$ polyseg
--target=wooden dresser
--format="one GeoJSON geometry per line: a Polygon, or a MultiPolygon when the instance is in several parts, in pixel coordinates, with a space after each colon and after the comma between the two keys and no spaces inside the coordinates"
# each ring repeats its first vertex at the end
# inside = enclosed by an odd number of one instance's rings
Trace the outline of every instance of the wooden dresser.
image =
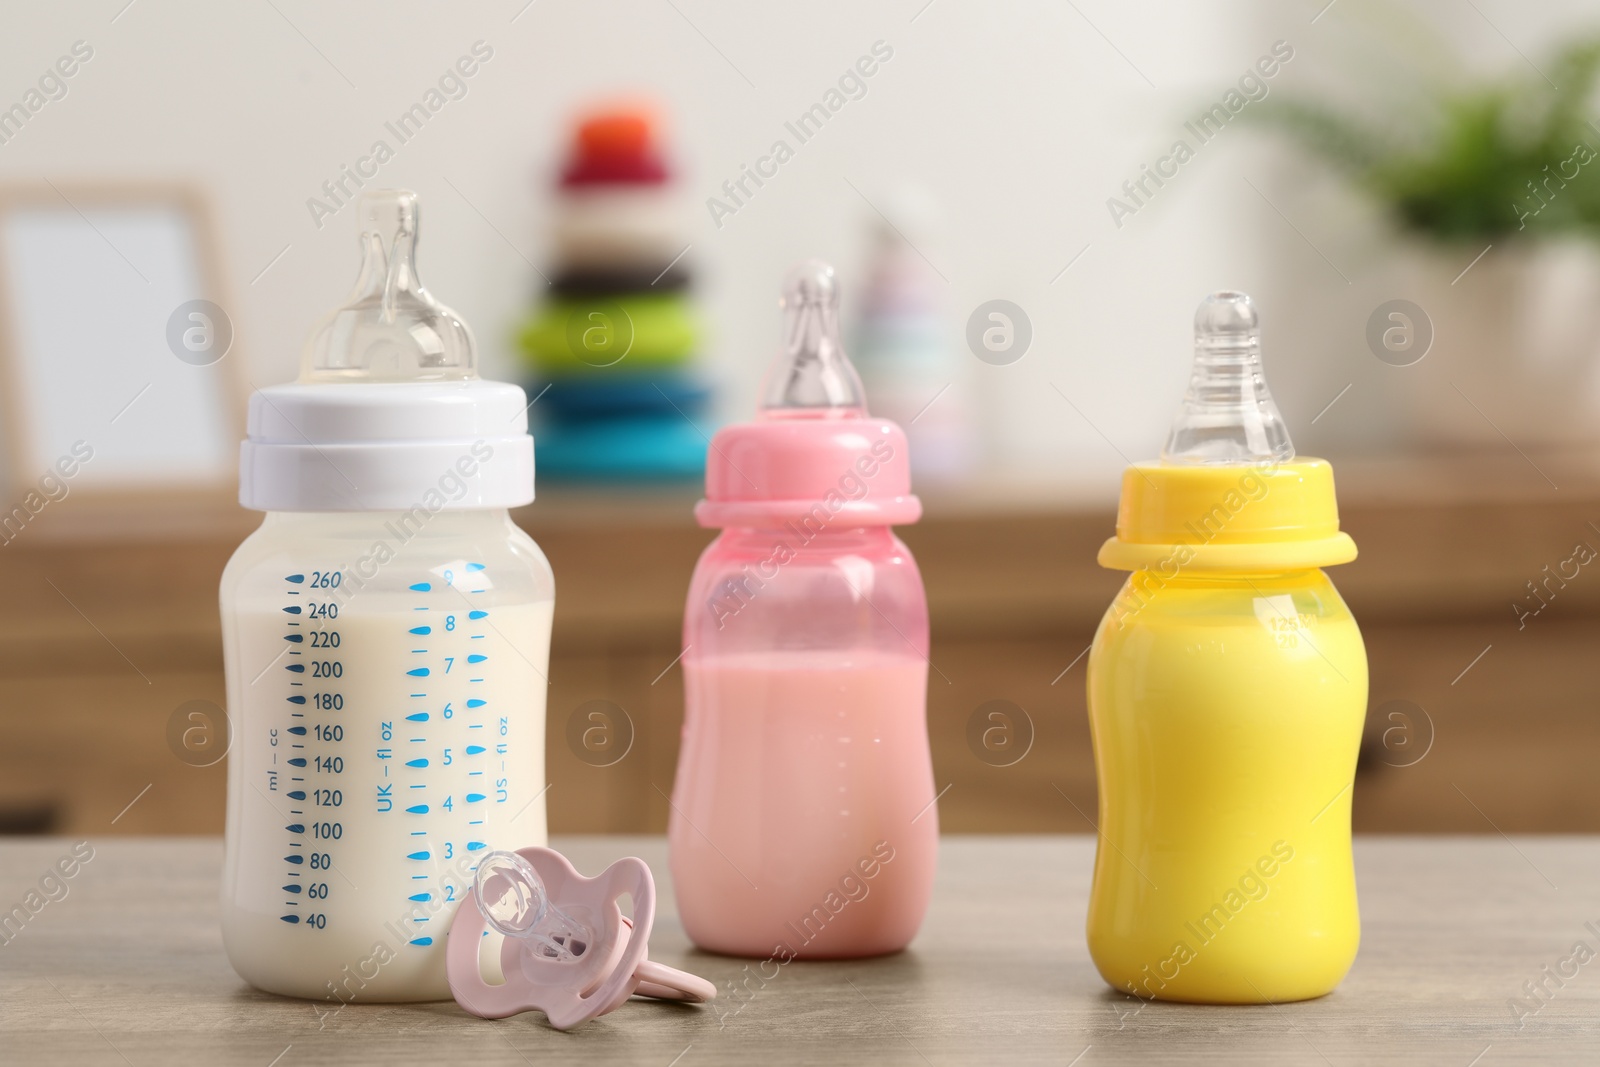
{"type": "MultiPolygon", "coordinates": [[[[1367,745],[1353,807],[1359,831],[1600,831],[1600,779],[1591,766],[1600,738],[1600,567],[1576,564],[1580,544],[1600,551],[1600,459],[1509,454],[1422,461],[1338,464],[1343,523],[1361,547],[1361,559],[1332,573],[1365,632],[1373,679],[1367,745]]],[[[0,830],[88,833],[218,833],[223,826],[224,766],[190,767],[167,746],[168,719],[187,701],[224,701],[216,591],[225,560],[259,519],[225,499],[68,499],[50,507],[0,551],[7,610],[0,618],[0,830]]],[[[1089,830],[1096,806],[1080,656],[1121,579],[1093,562],[1115,519],[1109,495],[1088,504],[1059,487],[988,481],[962,493],[927,493],[925,521],[900,532],[922,564],[934,620],[929,712],[943,829],[954,832],[1079,832],[1089,830]],[[968,749],[968,720],[991,700],[1024,708],[1034,732],[1031,750],[1013,766],[990,766],[968,749]]],[[[551,828],[561,833],[660,832],[665,826],[682,716],[679,630],[688,575],[711,534],[691,522],[694,486],[627,492],[542,488],[540,502],[516,515],[548,553],[559,583],[548,723],[551,828]],[[634,724],[633,748],[613,766],[595,767],[577,758],[567,743],[568,718],[589,700],[612,701],[634,724]]]]}

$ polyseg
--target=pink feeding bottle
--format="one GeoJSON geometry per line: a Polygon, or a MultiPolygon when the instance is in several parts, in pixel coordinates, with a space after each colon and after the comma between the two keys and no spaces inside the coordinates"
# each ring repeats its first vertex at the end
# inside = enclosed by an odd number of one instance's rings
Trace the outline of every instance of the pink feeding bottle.
{"type": "Polygon", "coordinates": [[[684,929],[701,948],[724,954],[773,959],[861,957],[899,951],[913,939],[927,909],[936,862],[938,829],[926,716],[929,622],[924,589],[913,557],[890,527],[918,520],[921,504],[911,493],[906,437],[898,425],[868,415],[859,378],[839,343],[837,294],[832,267],[811,260],[792,271],[780,302],[785,318],[784,346],[769,372],[758,418],[717,432],[708,456],[705,499],[695,509],[700,524],[723,529],[699,560],[691,582],[684,627],[686,712],[669,826],[671,868],[684,929]]]}

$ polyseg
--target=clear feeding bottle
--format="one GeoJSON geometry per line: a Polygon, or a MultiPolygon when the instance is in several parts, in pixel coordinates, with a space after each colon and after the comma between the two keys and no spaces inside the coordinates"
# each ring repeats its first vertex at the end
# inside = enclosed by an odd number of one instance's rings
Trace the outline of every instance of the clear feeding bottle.
{"type": "Polygon", "coordinates": [[[263,525],[238,548],[222,577],[221,606],[231,729],[222,910],[224,943],[236,972],[267,992],[342,1002],[449,999],[444,940],[457,904],[473,887],[476,864],[488,851],[545,842],[544,720],[554,583],[546,558],[506,511],[533,500],[533,453],[521,388],[478,379],[471,333],[416,278],[417,197],[407,190],[369,193],[361,203],[362,270],[349,301],[326,318],[306,344],[299,381],[258,391],[251,399],[248,435],[241,452],[241,504],[267,513],[263,525]]]}
{"type": "Polygon", "coordinates": [[[1197,312],[1195,364],[1190,386],[1159,463],[1134,465],[1124,475],[1116,535],[1100,549],[1101,565],[1132,572],[1098,629],[1089,659],[1088,702],[1098,781],[1099,833],[1087,927],[1090,954],[1109,985],[1141,997],[1207,1003],[1274,1003],[1320,996],[1336,987],[1353,962],[1360,938],[1350,833],[1351,792],[1367,697],[1367,661],[1357,624],[1321,567],[1355,559],[1356,546],[1339,528],[1331,467],[1321,459],[1298,458],[1261,373],[1257,317],[1248,296],[1222,291],[1208,298],[1197,312]]]}
{"type": "Polygon", "coordinates": [[[903,949],[920,926],[932,890],[938,831],[927,728],[928,614],[921,578],[909,552],[890,527],[918,519],[921,505],[910,493],[908,449],[900,427],[867,414],[859,379],[839,343],[833,269],[812,261],[792,273],[784,292],[785,344],[767,379],[759,418],[718,432],[708,455],[706,497],[695,511],[700,524],[723,529],[701,557],[692,579],[684,625],[685,721],[669,826],[670,861],[684,929],[701,948],[736,955],[780,959],[867,956],[903,949]]]}

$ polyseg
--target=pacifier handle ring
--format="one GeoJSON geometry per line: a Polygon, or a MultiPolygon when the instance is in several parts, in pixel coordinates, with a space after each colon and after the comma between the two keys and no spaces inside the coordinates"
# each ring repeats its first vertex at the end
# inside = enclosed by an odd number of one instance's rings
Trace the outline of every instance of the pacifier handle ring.
{"type": "Polygon", "coordinates": [[[689,1003],[702,1003],[715,999],[716,986],[708,980],[685,971],[645,959],[634,972],[639,981],[634,994],[655,999],[689,1003]]]}

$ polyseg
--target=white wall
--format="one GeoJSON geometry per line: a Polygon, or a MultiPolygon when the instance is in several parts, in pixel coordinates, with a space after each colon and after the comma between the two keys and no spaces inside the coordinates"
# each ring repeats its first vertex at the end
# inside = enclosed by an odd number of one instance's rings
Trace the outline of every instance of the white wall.
{"type": "MultiPolygon", "coordinates": [[[[975,364],[966,387],[985,412],[999,464],[1107,486],[1126,457],[1152,456],[1186,380],[1191,310],[1207,290],[1234,286],[1256,293],[1266,323],[1269,373],[1303,452],[1375,447],[1392,436],[1378,400],[1311,428],[1309,421],[1350,375],[1380,370],[1359,339],[1373,300],[1347,235],[1301,184],[1286,185],[1244,131],[1227,130],[1120,230],[1110,221],[1105,200],[1168,146],[1201,100],[1215,99],[1277,40],[1290,40],[1297,55],[1272,82],[1273,90],[1311,86],[1369,3],[1342,0],[1313,25],[1317,3],[1009,3],[829,0],[759,4],[729,0],[537,0],[473,4],[144,1],[15,6],[0,41],[0,103],[8,104],[79,38],[96,50],[69,88],[0,151],[0,178],[188,178],[207,186],[220,211],[240,345],[257,385],[291,377],[309,324],[342,297],[356,270],[352,210],[315,227],[305,203],[479,39],[495,54],[376,180],[418,189],[424,203],[422,278],[475,327],[490,374],[511,373],[506,331],[535,287],[526,258],[542,265],[547,183],[569,112],[591,96],[638,88],[661,94],[672,117],[685,176],[686,216],[714,340],[707,357],[729,377],[724,414],[743,415],[776,336],[775,286],[787,263],[808,254],[834,258],[853,276],[868,209],[849,182],[881,205],[906,181],[928,187],[945,209],[944,232],[925,249],[948,280],[952,331],[980,301],[1000,296],[1024,306],[1035,324],[1033,351],[1009,368],[975,364]],[[702,204],[879,39],[895,49],[860,100],[852,102],[735,216],[716,229],[702,204]],[[1244,180],[1249,177],[1317,246],[1357,278],[1346,285],[1244,180]],[[1054,382],[1094,422],[1090,427],[1049,384],[1054,382]],[[1090,250],[1057,282],[1050,281],[1087,244],[1090,250]]],[[[1500,33],[1473,12],[1440,2],[1429,6],[1484,66],[1498,70],[1521,61],[1500,33]]],[[[1568,19],[1542,14],[1535,20],[1510,0],[1480,0],[1479,7],[1530,54],[1568,19]]]]}

